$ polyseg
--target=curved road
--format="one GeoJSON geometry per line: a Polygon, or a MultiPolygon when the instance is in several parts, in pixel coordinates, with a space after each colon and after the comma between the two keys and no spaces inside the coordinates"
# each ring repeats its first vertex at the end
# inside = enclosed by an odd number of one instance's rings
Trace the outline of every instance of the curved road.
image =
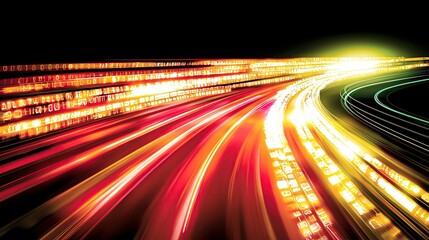
{"type": "Polygon", "coordinates": [[[2,82],[2,144],[0,148],[0,239],[353,239],[427,239],[429,235],[429,192],[427,177],[427,120],[424,115],[407,112],[391,97],[401,89],[426,82],[429,75],[426,64],[421,64],[420,59],[356,59],[319,59],[315,58],[278,61],[226,60],[98,64],[83,64],[3,66],[2,71],[15,76],[18,67],[39,71],[94,70],[87,73],[14,78],[2,82]],[[129,70],[109,72],[112,68],[125,68],[129,70]],[[155,95],[144,98],[149,92],[155,95]]]}
{"type": "Polygon", "coordinates": [[[218,96],[157,107],[140,112],[121,116],[72,129],[60,134],[54,134],[24,141],[11,146],[2,146],[2,157],[6,163],[0,167],[2,182],[0,196],[2,213],[0,235],[4,237],[25,239],[32,238],[51,239],[56,237],[65,238],[131,238],[135,236],[150,239],[187,238],[192,239],[225,238],[296,239],[297,226],[282,217],[281,211],[286,211],[273,183],[274,175],[269,155],[264,144],[263,120],[277,91],[283,89],[285,84],[264,87],[240,89],[221,97],[218,96]]]}

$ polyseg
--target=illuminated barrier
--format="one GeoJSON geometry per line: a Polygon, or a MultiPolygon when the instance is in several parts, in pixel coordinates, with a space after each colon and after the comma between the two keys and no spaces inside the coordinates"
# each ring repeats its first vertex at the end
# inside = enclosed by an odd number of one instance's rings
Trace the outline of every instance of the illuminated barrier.
{"type": "MultiPolygon", "coordinates": [[[[230,75],[208,78],[171,81],[154,82],[135,85],[130,85],[111,87],[83,90],[70,92],[30,96],[26,98],[15,99],[0,101],[1,112],[0,114],[3,122],[9,122],[12,120],[21,119],[26,117],[60,111],[113,100],[120,98],[125,98],[137,94],[144,95],[142,94],[152,95],[158,92],[163,92],[181,89],[189,89],[193,88],[214,86],[227,84],[234,80],[230,75]]],[[[297,79],[308,75],[303,74],[250,81],[254,77],[249,77],[249,74],[236,76],[235,80],[242,83],[231,84],[231,88],[249,87],[282,82],[297,79]]]]}
{"type": "MultiPolygon", "coordinates": [[[[233,65],[250,64],[260,62],[262,61],[260,59],[230,59],[198,60],[191,59],[187,60],[181,60],[151,61],[121,62],[110,62],[88,63],[68,63],[46,64],[34,64],[10,65],[0,66],[0,72],[26,72],[61,71],[84,70],[111,69],[121,69],[148,68],[171,67],[196,66],[225,65],[233,65]]],[[[296,58],[294,59],[264,59],[263,61],[273,64],[277,62],[294,61],[298,65],[307,64],[317,62],[324,64],[330,64],[345,58],[296,58]]],[[[378,59],[394,62],[417,61],[422,61],[429,60],[427,57],[409,58],[397,58],[379,57],[378,59]]]]}
{"type": "Polygon", "coordinates": [[[19,77],[0,80],[0,86],[10,86],[31,83],[42,83],[58,81],[63,81],[77,79],[88,79],[112,76],[139,75],[142,79],[151,80],[195,76],[202,75],[200,76],[239,72],[248,72],[248,65],[228,65],[226,66],[217,66],[185,68],[152,69],[134,70],[121,70],[109,71],[87,72],[64,73],[58,74],[50,74],[34,76],[21,76],[19,77]]]}
{"type": "MultiPolygon", "coordinates": [[[[137,96],[145,96],[146,102],[162,93],[176,94],[180,90],[203,88],[215,86],[223,86],[231,89],[243,87],[250,87],[293,80],[320,73],[321,69],[319,63],[308,66],[297,65],[294,61],[278,62],[274,64],[262,64],[249,66],[249,62],[244,61],[241,66],[223,65],[199,68],[174,69],[158,70],[149,70],[148,74],[129,75],[115,75],[91,78],[75,79],[69,79],[63,82],[55,80],[61,79],[58,74],[55,78],[43,76],[36,77],[40,83],[30,84],[24,84],[12,87],[8,86],[2,89],[12,92],[26,92],[33,93],[40,90],[39,95],[30,95],[26,97],[7,99],[0,101],[1,110],[0,117],[3,123],[2,130],[2,139],[18,136],[24,137],[32,136],[99,118],[106,116],[98,113],[96,117],[79,117],[93,114],[91,109],[103,109],[105,105],[109,106],[118,101],[133,105],[137,96]],[[57,120],[48,122],[49,127],[41,129],[42,123],[37,119],[50,119],[58,115],[62,119],[79,119],[57,125],[57,120]],[[48,90],[52,91],[56,89],[63,90],[77,87],[78,90],[62,92],[45,92],[48,90]],[[90,89],[79,89],[92,85],[101,87],[90,89]],[[294,74],[300,68],[304,69],[301,74],[294,74]],[[32,128],[39,129],[33,132],[32,128]],[[109,85],[120,84],[115,86],[107,86],[109,85]],[[71,118],[68,113],[73,113],[71,118]]],[[[106,115],[130,112],[117,110],[110,112],[106,115]]],[[[81,73],[77,77],[87,77],[86,73],[81,73]]],[[[130,73],[127,71],[121,71],[122,74],[130,73]]],[[[61,76],[77,76],[73,74],[61,76]]],[[[173,100],[173,96],[168,96],[173,100]]]]}
{"type": "MultiPolygon", "coordinates": [[[[241,59],[219,60],[194,60],[191,59],[187,60],[181,60],[151,61],[129,62],[110,62],[88,63],[67,63],[45,64],[34,64],[10,65],[0,66],[0,72],[38,72],[61,71],[90,70],[119,69],[151,68],[172,67],[197,66],[207,66],[214,65],[218,66],[225,65],[238,65],[255,63],[262,60],[256,59],[251,59],[247,60],[241,59]]],[[[277,60],[263,60],[274,62],[277,60]]],[[[284,59],[279,61],[285,61],[284,59]]]]}
{"type": "MultiPolygon", "coordinates": [[[[350,66],[349,62],[339,62],[332,66],[332,70],[328,71],[327,74],[317,77],[309,78],[306,84],[298,85],[302,80],[279,92],[277,99],[271,108],[265,121],[266,141],[267,146],[274,161],[274,166],[276,167],[277,185],[284,197],[289,197],[289,201],[294,199],[293,190],[296,186],[295,182],[288,182],[287,178],[293,171],[295,165],[288,164],[285,160],[296,161],[290,151],[283,130],[283,113],[286,105],[290,98],[301,90],[309,88],[311,85],[316,86],[321,82],[330,82],[350,76],[375,72],[380,71],[390,71],[407,69],[415,67],[424,66],[419,63],[414,66],[400,66],[393,67],[384,60],[380,62],[370,59],[357,66],[353,61],[353,70],[350,70],[350,66]]],[[[357,217],[371,231],[377,236],[384,238],[399,237],[397,238],[405,237],[401,231],[384,215],[380,213],[375,207],[356,187],[330,158],[312,136],[310,131],[304,127],[305,123],[302,119],[291,116],[296,119],[291,121],[297,126],[298,134],[306,149],[313,157],[315,164],[325,176],[327,180],[327,185],[333,195],[342,200],[341,202],[351,214],[357,217]],[[374,211],[379,213],[374,215],[374,211]]],[[[305,221],[301,221],[297,224],[303,236],[310,237],[311,233],[308,228],[309,224],[305,221]]],[[[300,196],[298,200],[295,196],[296,202],[304,202],[300,196]]],[[[296,102],[303,102],[304,95],[300,95],[302,98],[296,102]]],[[[312,113],[317,110],[314,109],[307,112],[312,113]]],[[[293,215],[302,216],[298,212],[293,215]]],[[[308,95],[308,97],[319,98],[308,95]]],[[[297,115],[301,115],[298,111],[297,115]]]]}
{"type": "Polygon", "coordinates": [[[166,93],[162,93],[146,97],[141,97],[141,96],[107,103],[103,105],[94,107],[89,107],[57,114],[52,114],[45,117],[37,117],[30,120],[16,122],[0,126],[0,135],[2,139],[18,136],[21,138],[34,136],[75,125],[87,122],[92,120],[99,119],[123,113],[133,112],[148,107],[179,100],[192,98],[196,97],[207,96],[226,93],[231,91],[230,87],[217,86],[215,87],[185,90],[180,90],[166,93]]]}
{"type": "Polygon", "coordinates": [[[1,66],[0,72],[18,72],[57,71],[85,70],[102,69],[112,69],[135,68],[150,68],[163,67],[167,67],[190,66],[199,64],[193,61],[171,61],[159,62],[147,61],[145,62],[111,62],[89,63],[69,63],[47,64],[35,64],[13,65],[9,65],[1,66]]]}
{"type": "MultiPolygon", "coordinates": [[[[249,87],[289,81],[325,72],[330,67],[324,63],[332,63],[335,59],[314,59],[275,60],[271,61],[262,60],[234,60],[230,61],[226,60],[217,63],[229,64],[238,62],[242,65],[211,65],[211,67],[196,68],[174,69],[176,71],[149,70],[153,73],[133,75],[107,76],[95,78],[79,79],[70,79],[64,82],[57,82],[52,78],[47,77],[48,82],[32,84],[24,84],[19,86],[2,88],[5,90],[34,93],[34,91],[41,91],[39,95],[30,95],[26,97],[7,99],[0,101],[1,110],[0,117],[3,122],[3,133],[2,138],[8,138],[9,133],[14,136],[23,129],[27,129],[30,122],[36,119],[49,118],[53,115],[57,115],[70,112],[85,113],[88,109],[97,109],[107,104],[112,104],[116,101],[133,102],[134,96],[145,96],[149,98],[158,94],[182,90],[227,85],[231,88],[249,87]],[[59,89],[64,90],[68,88],[80,88],[74,91],[45,93],[45,90],[59,89]],[[97,88],[80,90],[81,87],[103,85],[97,88]],[[27,123],[16,129],[19,125],[14,125],[17,121],[27,123]],[[298,63],[303,61],[309,65],[299,65],[298,63]]],[[[94,118],[87,118],[86,121],[92,120],[94,118]]],[[[203,64],[209,64],[209,60],[203,64]]],[[[32,125],[38,125],[37,121],[32,125]]],[[[27,134],[17,134],[23,136],[27,134]]]]}
{"type": "MultiPolygon", "coordinates": [[[[419,224],[427,230],[429,230],[429,213],[424,207],[419,204],[420,200],[428,203],[428,199],[429,193],[424,190],[419,186],[408,178],[391,169],[378,159],[374,158],[370,154],[344,134],[340,133],[340,128],[342,133],[348,132],[340,126],[334,126],[330,123],[335,121],[327,114],[323,114],[325,110],[316,99],[319,99],[320,91],[330,82],[326,82],[313,89],[312,98],[307,99],[304,111],[312,114],[308,116],[315,128],[343,154],[348,162],[359,172],[364,176],[366,180],[379,190],[380,193],[405,212],[415,220],[419,224]],[[411,196],[416,197],[419,201],[415,201],[411,196]]],[[[419,67],[427,66],[427,64],[415,64],[401,67],[394,67],[395,70],[409,69],[419,67]]]]}
{"type": "Polygon", "coordinates": [[[150,68],[176,67],[197,66],[206,66],[215,65],[219,66],[224,65],[239,65],[253,63],[261,60],[227,59],[229,60],[196,60],[192,59],[186,60],[176,60],[154,61],[119,62],[110,62],[88,63],[67,63],[45,64],[34,64],[12,65],[0,66],[0,72],[38,72],[61,71],[88,70],[120,69],[150,68]]]}
{"type": "MultiPolygon", "coordinates": [[[[12,119],[18,119],[28,115],[40,114],[41,113],[52,112],[52,109],[56,111],[61,108],[65,108],[67,100],[67,106],[81,106],[80,102],[94,102],[104,101],[102,95],[106,95],[110,98],[110,92],[115,93],[127,92],[130,86],[117,86],[115,87],[109,87],[98,89],[78,91],[64,93],[41,95],[34,97],[30,97],[26,98],[5,100],[0,102],[3,113],[3,121],[8,121],[12,119]],[[71,99],[77,99],[79,102],[70,104],[71,99]],[[27,109],[19,109],[33,105],[36,107],[27,109]],[[91,97],[87,100],[81,96],[91,97]],[[37,106],[46,104],[48,106],[37,106]],[[13,112],[8,110],[14,110],[13,112]]],[[[193,78],[174,81],[174,84],[182,85],[184,90],[186,88],[204,87],[241,82],[247,82],[241,85],[235,85],[232,87],[252,86],[261,85],[260,80],[253,83],[247,83],[250,81],[264,77],[272,79],[261,80],[267,83],[272,82],[275,76],[279,75],[276,71],[275,75],[272,73],[263,75],[254,73],[230,75],[231,74],[212,77],[193,78]]],[[[32,91],[36,88],[39,90],[55,88],[72,87],[82,87],[92,83],[98,85],[106,83],[117,83],[134,81],[138,81],[142,80],[141,75],[133,75],[129,76],[123,76],[118,79],[114,76],[101,78],[87,79],[87,83],[83,79],[65,82],[56,82],[33,85],[29,84],[16,87],[9,87],[4,89],[14,92],[15,91],[21,92],[32,91]]],[[[191,75],[197,75],[202,72],[196,70],[191,75]]],[[[281,71],[280,75],[291,74],[290,73],[281,71]]],[[[170,84],[163,81],[161,85],[170,84]]],[[[285,81],[279,78],[278,82],[285,81]]],[[[138,85],[143,88],[145,85],[138,85]]],[[[234,73],[233,69],[228,69],[234,73]]],[[[204,69],[203,73],[208,73],[204,69]]],[[[152,84],[158,84],[158,81],[152,84]]],[[[215,71],[218,73],[223,71],[215,71]]],[[[293,77],[285,77],[291,79],[293,77]]],[[[237,69],[241,71],[243,69],[237,69]]]]}
{"type": "Polygon", "coordinates": [[[252,76],[250,80],[254,79],[275,77],[283,75],[325,71],[327,65],[314,64],[302,65],[289,64],[283,65],[266,67],[260,64],[257,65],[217,66],[198,68],[150,70],[134,71],[128,71],[116,73],[88,73],[72,74],[50,75],[24,77],[0,80],[0,85],[4,86],[0,90],[3,94],[7,94],[29,92],[64,88],[69,87],[81,87],[99,85],[127,83],[131,82],[153,80],[170,80],[184,78],[190,78],[194,79],[200,76],[203,80],[205,76],[216,75],[232,75],[231,78],[239,78],[239,74],[244,74],[248,73],[252,76]]]}
{"type": "MultiPolygon", "coordinates": [[[[312,88],[307,88],[298,95],[294,112],[290,116],[291,121],[295,127],[302,144],[311,156],[312,164],[310,164],[323,181],[325,187],[330,190],[330,193],[338,199],[340,204],[346,209],[348,213],[352,215],[357,224],[372,232],[377,236],[382,238],[385,237],[389,238],[393,237],[397,238],[404,237],[403,233],[384,215],[380,212],[370,200],[362,193],[345,173],[340,166],[336,164],[315,139],[307,126],[306,119],[309,119],[302,113],[308,113],[308,110],[303,110],[301,106],[305,98],[309,96],[309,90],[312,88]],[[386,232],[382,228],[394,229],[392,236],[386,236],[386,232]],[[378,219],[377,226],[375,226],[374,219],[378,219]]],[[[314,81],[312,85],[318,84],[314,81]]],[[[331,78],[326,77],[326,80],[331,78]]]]}
{"type": "Polygon", "coordinates": [[[134,85],[128,85],[75,91],[62,93],[39,95],[38,96],[0,101],[3,122],[8,122],[28,116],[38,115],[65,110],[82,107],[89,105],[112,101],[114,100],[127,98],[138,95],[153,95],[164,92],[168,92],[202,87],[206,87],[222,85],[222,78],[213,78],[206,81],[190,80],[174,81],[150,82],[134,85]]]}
{"type": "MultiPolygon", "coordinates": [[[[314,139],[311,133],[306,126],[305,120],[309,121],[336,149],[340,151],[355,169],[359,172],[376,188],[387,198],[401,208],[409,212],[413,218],[423,226],[427,228],[429,219],[429,213],[421,207],[412,199],[403,193],[396,187],[384,179],[384,177],[373,170],[361,159],[366,159],[366,161],[376,163],[379,169],[383,164],[375,160],[362,150],[354,143],[342,135],[337,128],[330,125],[326,119],[334,120],[327,113],[322,116],[321,112],[323,112],[319,98],[320,91],[328,84],[338,80],[342,80],[353,74],[353,69],[346,72],[344,68],[344,76],[338,75],[335,77],[322,82],[314,82],[313,89],[308,89],[300,95],[300,100],[296,100],[299,104],[304,102],[304,107],[297,106],[297,108],[301,108],[300,112],[295,113],[295,115],[301,115],[301,121],[297,120],[293,121],[297,128],[298,133],[309,153],[312,154],[318,166],[327,177],[331,185],[339,186],[343,190],[339,190],[343,198],[354,207],[357,212],[361,215],[368,212],[368,210],[374,207],[369,201],[365,200],[366,205],[352,203],[359,198],[349,192],[345,191],[344,185],[340,184],[348,179],[344,173],[332,175],[334,173],[338,173],[339,167],[333,163],[329,156],[325,153],[321,147],[314,139]],[[358,154],[362,158],[357,158],[358,154]]],[[[366,225],[375,229],[390,225],[392,224],[385,216],[378,214],[368,218],[361,218],[366,221],[366,225]]],[[[388,179],[395,182],[401,179],[413,190],[414,194],[421,193],[422,198],[428,194],[413,183],[402,176],[388,179]]],[[[403,66],[395,66],[391,68],[377,69],[378,72],[402,70],[425,66],[419,63],[403,66]]],[[[401,236],[400,230],[395,227],[390,227],[388,232],[377,233],[385,237],[390,234],[395,234],[387,237],[396,237],[401,236]]],[[[367,71],[356,70],[354,74],[362,74],[367,71]]],[[[398,174],[390,172],[390,176],[398,176],[398,174]]],[[[417,229],[418,234],[423,233],[417,229]]],[[[357,195],[363,197],[361,193],[357,195]]],[[[333,191],[334,196],[337,193],[333,191]]]]}
{"type": "Polygon", "coordinates": [[[291,97],[302,89],[308,87],[314,79],[318,79],[318,76],[300,80],[292,84],[284,90],[280,91],[276,96],[276,100],[269,110],[264,123],[264,128],[266,139],[266,145],[270,153],[273,163],[277,180],[277,186],[285,202],[288,206],[291,216],[296,222],[298,228],[301,234],[305,238],[326,238],[324,230],[334,239],[339,239],[338,234],[329,215],[325,209],[320,206],[319,199],[311,187],[308,179],[299,166],[291,150],[284,134],[283,121],[284,110],[291,97]]]}
{"type": "Polygon", "coordinates": [[[144,81],[167,80],[172,80],[197,79],[199,75],[203,79],[210,79],[210,77],[205,77],[213,75],[213,78],[220,78],[216,75],[223,75],[225,79],[228,75],[241,74],[245,74],[250,71],[245,67],[235,67],[228,66],[224,67],[220,67],[200,69],[193,69],[180,70],[169,72],[168,70],[146,73],[118,74],[104,74],[102,77],[100,73],[94,76],[87,76],[86,74],[78,75],[58,75],[50,77],[48,76],[38,76],[0,80],[4,86],[0,90],[3,94],[22,93],[26,92],[43,91],[67,88],[86,87],[94,86],[111,85],[125,84],[144,81]]]}

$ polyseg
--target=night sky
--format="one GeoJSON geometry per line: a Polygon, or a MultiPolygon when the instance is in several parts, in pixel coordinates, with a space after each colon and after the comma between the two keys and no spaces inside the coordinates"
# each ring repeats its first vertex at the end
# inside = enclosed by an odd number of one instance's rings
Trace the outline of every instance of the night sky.
{"type": "Polygon", "coordinates": [[[344,13],[340,16],[329,16],[321,14],[310,20],[305,20],[306,14],[291,16],[286,12],[282,14],[276,13],[263,15],[243,18],[239,15],[233,18],[231,13],[226,17],[221,14],[207,14],[203,12],[195,16],[176,14],[168,17],[160,16],[141,18],[137,16],[126,18],[121,15],[98,14],[96,19],[82,20],[79,14],[63,16],[61,12],[56,16],[68,21],[55,23],[55,17],[47,22],[37,21],[33,24],[24,26],[14,25],[10,22],[3,25],[0,64],[72,62],[84,62],[110,60],[148,59],[229,58],[277,58],[300,57],[329,55],[326,50],[340,46],[342,42],[381,45],[391,50],[391,55],[400,56],[429,56],[429,37],[425,15],[417,14],[412,18],[384,11],[384,16],[370,18],[366,15],[344,13]]]}

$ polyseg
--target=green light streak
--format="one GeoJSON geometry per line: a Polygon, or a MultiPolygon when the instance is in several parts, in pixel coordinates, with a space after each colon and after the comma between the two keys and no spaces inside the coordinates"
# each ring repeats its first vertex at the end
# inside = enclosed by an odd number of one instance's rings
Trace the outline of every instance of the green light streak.
{"type": "Polygon", "coordinates": [[[396,113],[409,118],[416,120],[429,125],[429,121],[423,119],[416,116],[411,115],[397,110],[390,107],[385,104],[379,99],[379,95],[384,92],[391,89],[403,86],[422,82],[429,81],[429,78],[425,78],[427,79],[423,79],[409,82],[397,84],[396,85],[390,86],[378,91],[374,96],[374,100],[381,106],[388,110],[396,113]]]}

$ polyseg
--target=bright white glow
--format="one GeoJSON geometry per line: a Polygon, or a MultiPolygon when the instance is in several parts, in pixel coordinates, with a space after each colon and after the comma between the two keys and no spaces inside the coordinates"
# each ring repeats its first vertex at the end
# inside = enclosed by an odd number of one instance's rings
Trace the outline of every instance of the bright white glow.
{"type": "Polygon", "coordinates": [[[286,181],[284,180],[280,180],[278,181],[277,182],[277,186],[279,189],[283,189],[288,188],[288,185],[286,181]]]}
{"type": "Polygon", "coordinates": [[[420,190],[421,190],[420,187],[416,186],[418,185],[414,185],[409,188],[416,194],[419,194],[420,190]]]}
{"type": "Polygon", "coordinates": [[[362,205],[357,202],[356,202],[351,205],[357,210],[360,215],[362,215],[366,213],[367,211],[362,205]]]}
{"type": "Polygon", "coordinates": [[[349,149],[346,145],[339,143],[337,146],[338,150],[340,150],[340,151],[348,160],[352,160],[356,158],[356,157],[352,150],[349,149]]]}
{"type": "Polygon", "coordinates": [[[378,61],[374,60],[368,60],[350,59],[346,59],[342,61],[331,66],[330,69],[336,71],[346,71],[344,72],[352,71],[360,71],[364,72],[369,71],[367,72],[375,71],[376,68],[378,64],[378,61]]]}
{"type": "Polygon", "coordinates": [[[329,182],[333,185],[337,184],[341,181],[337,175],[333,175],[335,176],[332,176],[328,178],[329,182]]]}
{"type": "Polygon", "coordinates": [[[176,90],[180,87],[179,86],[175,86],[174,83],[166,83],[162,84],[152,84],[140,85],[133,87],[132,88],[130,96],[141,96],[157,94],[162,93],[171,92],[176,90]]]}
{"type": "Polygon", "coordinates": [[[403,206],[409,211],[412,212],[415,208],[417,204],[415,203],[407,197],[401,192],[389,184],[386,185],[385,191],[389,194],[395,199],[396,199],[398,203],[399,203],[403,206]]]}
{"type": "Polygon", "coordinates": [[[355,200],[355,199],[354,195],[348,190],[346,189],[340,192],[340,193],[346,201],[346,202],[350,202],[355,200]]]}
{"type": "Polygon", "coordinates": [[[378,184],[381,188],[385,188],[387,184],[387,183],[383,178],[379,178],[378,180],[378,184]]]}
{"type": "Polygon", "coordinates": [[[291,121],[295,126],[299,126],[298,127],[302,125],[306,122],[306,118],[300,111],[296,110],[289,115],[290,122],[291,121]]]}

